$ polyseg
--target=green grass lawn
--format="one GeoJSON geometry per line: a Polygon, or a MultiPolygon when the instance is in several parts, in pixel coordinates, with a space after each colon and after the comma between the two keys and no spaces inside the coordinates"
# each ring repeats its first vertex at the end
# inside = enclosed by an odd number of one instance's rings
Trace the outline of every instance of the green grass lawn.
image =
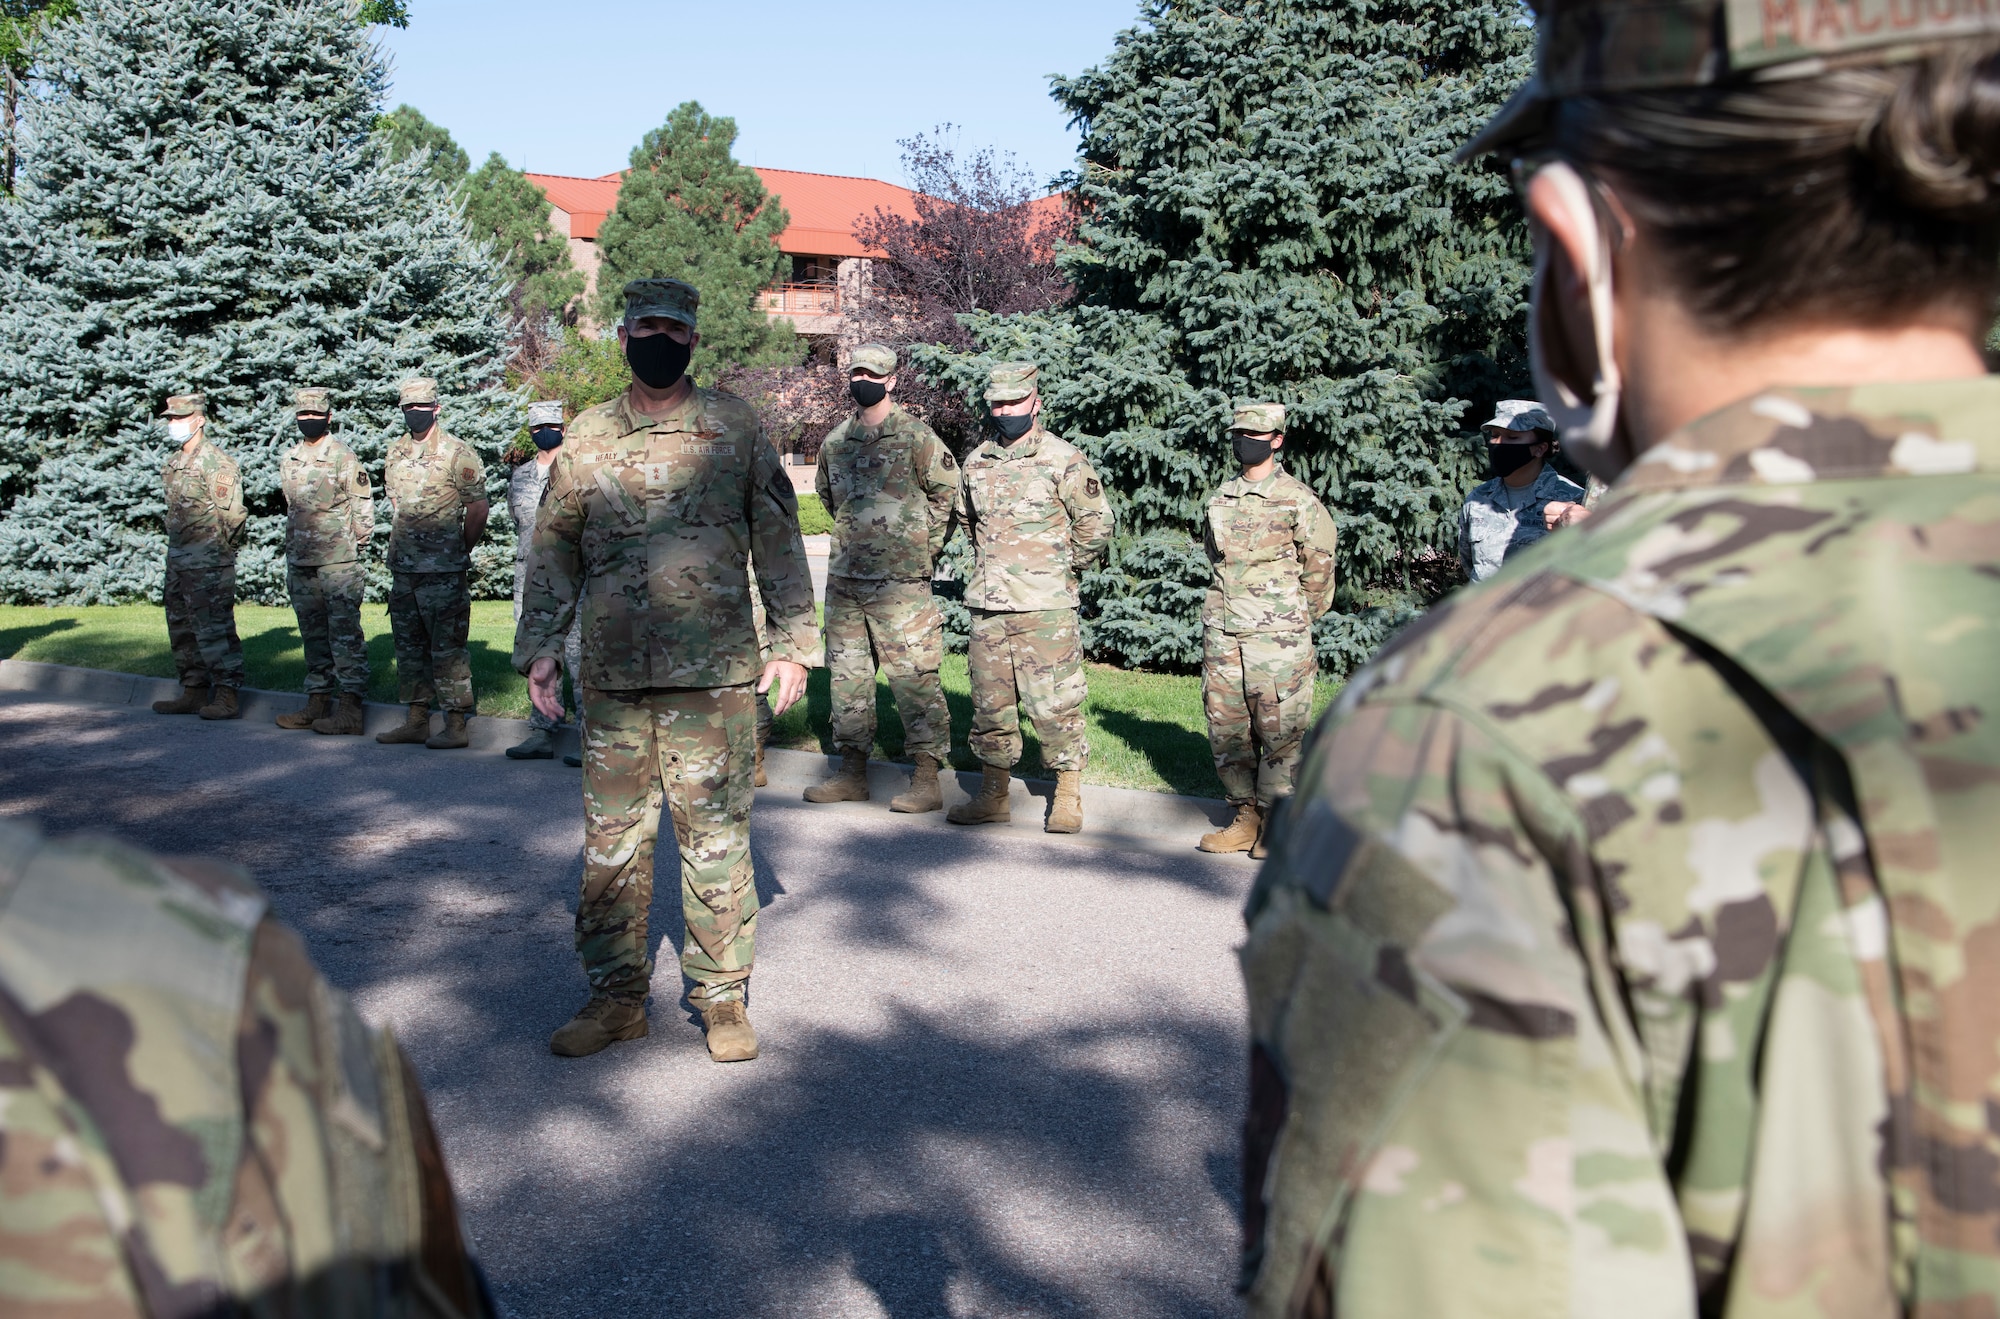
{"type": "MultiPolygon", "coordinates": [[[[1198,677],[1134,672],[1094,664],[1089,669],[1088,731],[1091,753],[1086,779],[1093,783],[1206,796],[1220,796],[1207,743],[1198,677]]],[[[161,608],[131,605],[70,608],[0,606],[0,656],[170,678],[175,675],[161,608]]],[[[511,605],[503,601],[479,601],[472,606],[470,650],[480,713],[524,718],[529,708],[525,681],[511,670],[513,627],[511,605]]],[[[303,690],[304,662],[293,613],[285,608],[239,604],[236,623],[244,644],[250,686],[274,690],[303,690]]],[[[828,751],[831,707],[827,672],[818,668],[810,674],[807,699],[776,721],[773,746],[828,751]]],[[[372,672],[370,698],[387,702],[396,700],[392,643],[385,608],[373,603],[362,610],[372,672]]],[[[967,661],[963,655],[946,655],[942,676],[953,723],[955,764],[966,770],[978,767],[964,743],[971,718],[967,661]]],[[[904,750],[901,723],[886,685],[877,682],[878,755],[897,760],[904,750]]],[[[1040,747],[1030,730],[1019,774],[1042,777],[1040,747]]],[[[1331,700],[1339,685],[1322,679],[1315,692],[1315,713],[1331,700]]]]}

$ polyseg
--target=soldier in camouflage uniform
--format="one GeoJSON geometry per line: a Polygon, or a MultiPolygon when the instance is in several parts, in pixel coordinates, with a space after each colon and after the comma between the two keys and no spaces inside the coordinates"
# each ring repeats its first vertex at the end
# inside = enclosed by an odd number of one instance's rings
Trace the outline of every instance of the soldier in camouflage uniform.
{"type": "Polygon", "coordinates": [[[1198,845],[1203,852],[1264,854],[1263,827],[1274,805],[1289,794],[1310,717],[1317,667],[1311,623],[1331,606],[1334,591],[1336,535],[1332,518],[1307,486],[1281,469],[1274,454],[1284,444],[1285,408],[1277,403],[1245,403],[1235,409],[1231,436],[1242,475],[1222,485],[1207,503],[1203,538],[1213,577],[1202,614],[1204,633],[1203,697],[1215,767],[1236,817],[1226,829],[1203,836],[1198,845]]]}
{"type": "Polygon", "coordinates": [[[1507,559],[1562,527],[1588,518],[1586,491],[1557,472],[1546,460],[1555,451],[1556,433],[1552,417],[1537,402],[1509,399],[1498,404],[1495,417],[1483,425],[1492,477],[1470,492],[1459,516],[1458,555],[1467,580],[1476,583],[1494,575],[1507,559]]]}
{"type": "Polygon", "coordinates": [[[25,824],[0,820],[0,1313],[12,1319],[165,1319],[169,1316],[283,1315],[309,1319],[489,1319],[496,1310],[464,1241],[441,1149],[413,1069],[392,1035],[366,1027],[345,997],[318,975],[298,938],[270,916],[264,895],[240,872],[209,861],[159,859],[99,838],[50,843],[25,824]]]}
{"type": "Polygon", "coordinates": [[[825,615],[834,748],[843,758],[839,772],[803,794],[809,802],[868,801],[867,764],[876,731],[876,672],[878,663],[898,704],[905,731],[905,750],[916,762],[910,790],[891,801],[891,811],[921,814],[942,808],[939,768],[949,759],[951,724],[939,674],[943,651],[941,614],[931,593],[934,568],[948,532],[958,487],[957,464],[931,428],[893,401],[898,356],[887,346],[865,343],[852,353],[850,390],[860,410],[827,434],[818,456],[816,490],[834,521],[825,615]]]}
{"type": "Polygon", "coordinates": [[[369,667],[360,615],[367,577],[359,554],[373,536],[374,494],[366,471],[349,448],[330,436],[330,393],[322,388],[305,388],[295,392],[296,423],[303,437],[286,455],[280,464],[280,481],[288,512],[287,543],[288,589],[299,627],[307,668],[305,708],[275,718],[279,728],[308,729],[327,735],[360,735],[363,731],[369,667]]]}
{"type": "Polygon", "coordinates": [[[1113,533],[1113,514],[1095,472],[1079,451],[1041,426],[1037,365],[1012,361],[993,368],[986,393],[995,433],[965,457],[958,510],[973,545],[975,565],[964,597],[972,615],[969,656],[973,711],[970,746],[984,766],[981,791],[946,816],[956,824],[1008,821],[1011,770],[1023,751],[1018,712],[1025,708],[1041,741],[1044,763],[1057,772],[1057,789],[1045,830],[1054,833],[1076,833],[1082,828],[1081,779],[1087,756],[1084,708],[1086,681],[1082,666],[1078,613],[1080,577],[1105,552],[1113,533]]]}
{"type": "Polygon", "coordinates": [[[754,1059],[759,1045],[744,1003],[752,967],[758,903],[749,848],[757,691],[769,688],[779,713],[803,692],[807,665],[818,663],[819,637],[795,496],[753,407],[729,394],[694,386],[684,373],[696,342],[698,292],[680,280],[650,279],[630,282],[619,336],[635,381],[626,393],[575,418],[551,471],[538,520],[514,658],[539,709],[559,711],[557,654],[578,609],[584,617],[585,861],[575,940],[591,989],[590,1000],[550,1041],[553,1053],[579,1057],[646,1034],[652,967],[647,941],[656,843],[664,810],[678,846],[686,936],[682,964],[715,1061],[754,1059]],[[754,578],[768,612],[769,661],[761,666],[750,582],[754,578]]]}
{"type": "MultiPolygon", "coordinates": [[[[560,400],[545,400],[529,404],[528,424],[535,453],[515,465],[508,486],[508,509],[515,526],[517,563],[514,593],[514,619],[519,624],[537,513],[552,465],[564,439],[564,403],[560,400]]],[[[536,709],[530,709],[530,736],[504,753],[511,759],[548,759],[554,757],[554,734],[568,722],[574,711],[574,699],[580,692],[582,619],[579,611],[564,642],[562,662],[574,695],[559,718],[552,719],[536,709]]],[[[581,765],[580,758],[565,756],[565,764],[581,765]]]]}
{"type": "Polygon", "coordinates": [[[1248,1312],[1254,1316],[1697,1315],[1726,1319],[1992,1315],[2000,1292],[2000,890],[1993,873],[2000,842],[2000,389],[1981,356],[2000,277],[2000,12],[1977,6],[1872,7],[1544,0],[1536,76],[1471,148],[1513,156],[1538,251],[1530,337],[1538,387],[1574,457],[1615,484],[1588,524],[1535,546],[1411,626],[1350,683],[1315,737],[1250,902],[1245,965],[1252,1039],[1244,1192],[1248,1312]]]}
{"type": "Polygon", "coordinates": [[[376,736],[382,744],[420,743],[432,749],[459,749],[468,746],[467,722],[475,709],[468,650],[470,549],[483,534],[490,510],[483,466],[473,449],[438,426],[439,402],[435,381],[420,378],[403,381],[399,394],[408,434],[392,443],[385,462],[385,491],[393,508],[387,561],[393,575],[388,607],[397,657],[399,699],[409,706],[405,724],[376,736]],[[431,702],[443,705],[445,724],[435,735],[429,731],[431,702]]]}
{"type": "Polygon", "coordinates": [[[192,394],[168,398],[165,410],[169,431],[178,444],[163,473],[168,546],[163,596],[170,641],[183,691],[179,698],[153,703],[154,712],[165,714],[197,713],[205,720],[240,718],[239,691],[244,681],[243,654],[234,619],[236,554],[248,522],[237,465],[206,438],[205,396],[192,394]]]}

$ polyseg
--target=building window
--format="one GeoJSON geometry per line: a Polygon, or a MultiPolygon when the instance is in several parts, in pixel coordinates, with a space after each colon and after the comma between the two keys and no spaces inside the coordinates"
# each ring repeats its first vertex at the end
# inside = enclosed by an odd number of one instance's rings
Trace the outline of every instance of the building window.
{"type": "Polygon", "coordinates": [[[821,255],[793,255],[792,260],[792,283],[798,284],[837,283],[840,258],[821,255]]]}

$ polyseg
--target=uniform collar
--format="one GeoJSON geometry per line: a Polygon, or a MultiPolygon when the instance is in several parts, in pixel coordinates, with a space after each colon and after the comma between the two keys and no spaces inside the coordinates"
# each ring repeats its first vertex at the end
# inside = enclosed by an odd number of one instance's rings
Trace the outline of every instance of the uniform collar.
{"type": "Polygon", "coordinates": [[[1960,474],[2000,468],[2000,376],[1958,380],[1872,384],[1859,387],[1771,388],[1696,420],[1645,451],[1614,485],[1617,492],[1678,489],[1711,485],[1789,485],[1821,480],[1960,474]]]}
{"type": "Polygon", "coordinates": [[[663,416],[656,418],[641,412],[633,405],[630,389],[618,396],[614,406],[614,414],[618,422],[621,437],[643,429],[684,430],[692,429],[688,421],[700,404],[702,390],[697,386],[692,388],[682,404],[663,416]]]}
{"type": "Polygon", "coordinates": [[[849,434],[858,438],[873,439],[901,432],[911,418],[909,413],[899,404],[892,403],[891,410],[880,427],[871,429],[862,421],[858,410],[853,414],[849,434]]]}
{"type": "Polygon", "coordinates": [[[983,441],[979,449],[994,461],[1003,462],[1036,457],[1039,453],[1042,440],[1050,434],[1038,423],[1035,428],[1013,445],[1004,445],[990,437],[983,441]]]}
{"type": "Polygon", "coordinates": [[[1287,476],[1282,460],[1278,461],[1271,474],[1260,480],[1252,482],[1239,475],[1226,481],[1218,493],[1234,496],[1252,494],[1261,496],[1271,493],[1287,476]]]}

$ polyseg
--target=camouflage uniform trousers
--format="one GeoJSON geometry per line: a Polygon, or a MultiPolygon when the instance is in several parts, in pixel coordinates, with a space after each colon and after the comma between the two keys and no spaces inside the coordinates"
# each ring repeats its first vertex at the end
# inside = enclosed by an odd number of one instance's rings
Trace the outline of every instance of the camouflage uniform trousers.
{"type": "Polygon", "coordinates": [[[366,571],[359,561],[313,566],[288,565],[288,593],[296,615],[307,667],[306,694],[330,694],[337,692],[366,694],[370,672],[360,612],[365,595],[366,571]]]}
{"type": "Polygon", "coordinates": [[[419,702],[472,714],[474,707],[468,648],[470,600],[467,572],[393,573],[388,605],[396,653],[400,701],[406,704],[419,702]]]}
{"type": "Polygon", "coordinates": [[[576,947],[593,991],[645,998],[651,982],[648,929],[655,874],[655,847],[664,807],[671,821],[680,854],[685,937],[681,970],[695,984],[690,996],[696,1003],[742,997],[752,968],[756,917],[759,907],[749,846],[756,720],[753,684],[717,688],[584,690],[585,866],[576,923],[576,947]]]}
{"type": "Polygon", "coordinates": [[[212,686],[240,689],[244,683],[244,658],[234,616],[236,568],[233,564],[179,568],[167,566],[163,599],[172,652],[180,679],[184,687],[212,686]]]}
{"type": "Polygon", "coordinates": [[[1087,690],[1082,664],[1077,610],[1069,608],[1024,612],[972,610],[969,650],[970,681],[973,709],[969,746],[981,763],[1012,768],[1022,754],[1019,714],[1025,709],[1040,740],[1045,768],[1053,771],[1084,770],[1087,757],[1084,706],[1087,690]]]}
{"type": "Polygon", "coordinates": [[[942,657],[942,618],[928,582],[870,581],[836,576],[829,578],[825,606],[826,663],[830,674],[833,744],[836,751],[871,752],[876,734],[876,674],[878,663],[896,701],[904,727],[904,750],[907,755],[928,754],[943,762],[949,755],[951,724],[939,674],[942,657]]]}
{"type": "Polygon", "coordinates": [[[1310,726],[1317,662],[1310,633],[1234,634],[1213,627],[1205,629],[1203,691],[1205,711],[1217,775],[1232,806],[1254,801],[1264,808],[1291,794],[1306,732],[1310,726]]]}

